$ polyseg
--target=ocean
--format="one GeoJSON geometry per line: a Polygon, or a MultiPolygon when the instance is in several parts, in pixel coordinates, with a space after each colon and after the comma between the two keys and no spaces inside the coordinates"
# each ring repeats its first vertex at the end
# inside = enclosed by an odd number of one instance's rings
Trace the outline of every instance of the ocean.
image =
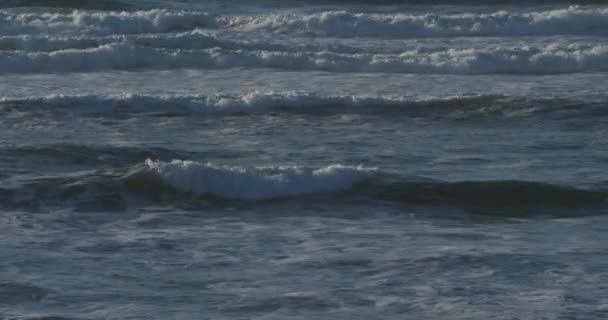
{"type": "Polygon", "coordinates": [[[317,319],[607,319],[608,313],[608,6],[600,1],[355,1],[176,1],[5,0],[0,2],[0,319],[317,319]]]}

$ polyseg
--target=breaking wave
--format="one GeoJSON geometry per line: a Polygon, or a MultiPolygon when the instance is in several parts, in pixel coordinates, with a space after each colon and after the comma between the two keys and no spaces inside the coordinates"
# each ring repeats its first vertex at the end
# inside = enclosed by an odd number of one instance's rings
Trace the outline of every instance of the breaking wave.
{"type": "Polygon", "coordinates": [[[116,69],[127,70],[145,68],[165,69],[184,68],[211,69],[240,68],[268,68],[295,71],[322,71],[342,73],[391,73],[414,74],[549,74],[608,71],[608,45],[597,45],[591,46],[576,44],[564,46],[557,44],[540,47],[478,49],[453,49],[430,52],[419,50],[406,51],[399,54],[348,54],[323,51],[319,52],[293,52],[258,50],[233,50],[216,47],[202,50],[171,50],[121,44],[110,44],[88,49],[72,49],[49,52],[17,52],[0,55],[0,73],[78,72],[116,69]]]}
{"type": "Polygon", "coordinates": [[[53,12],[39,13],[26,12],[28,13],[5,11],[0,12],[0,34],[5,35],[36,34],[49,34],[53,35],[64,34],[75,34],[82,35],[86,34],[99,35],[127,34],[174,32],[182,30],[189,30],[200,27],[218,27],[221,19],[216,16],[204,12],[188,11],[171,11],[163,9],[155,9],[153,10],[128,12],[124,11],[104,12],[95,12],[74,10],[70,13],[53,12]]]}
{"type": "Polygon", "coordinates": [[[70,13],[58,12],[38,13],[0,12],[0,34],[12,35],[38,33],[51,34],[93,34],[98,35],[152,33],[172,32],[180,30],[189,30],[197,28],[232,29],[239,31],[263,31],[321,36],[345,37],[409,38],[466,36],[542,36],[561,35],[604,36],[608,35],[608,8],[570,6],[566,8],[527,12],[509,11],[499,11],[491,13],[419,14],[403,13],[382,14],[370,13],[358,13],[346,11],[328,11],[310,14],[292,13],[281,13],[257,15],[217,15],[204,12],[160,9],[127,12],[123,11],[96,12],[76,10],[70,13]]]}
{"type": "Polygon", "coordinates": [[[336,114],[379,114],[434,118],[463,119],[491,116],[514,118],[563,113],[570,117],[575,116],[606,116],[608,101],[591,101],[584,103],[562,99],[532,99],[495,95],[479,95],[455,96],[429,99],[404,96],[365,96],[343,95],[323,95],[307,92],[267,92],[253,91],[241,95],[219,94],[199,94],[181,95],[177,94],[157,95],[124,94],[114,95],[53,95],[38,97],[14,98],[0,98],[0,114],[19,113],[25,116],[31,113],[62,111],[63,115],[68,114],[114,115],[119,114],[141,116],[147,115],[154,116],[200,115],[227,116],[277,113],[275,112],[324,116],[336,114]]]}
{"type": "Polygon", "coordinates": [[[395,108],[404,107],[422,107],[445,104],[447,109],[454,106],[487,102],[491,102],[499,98],[492,96],[454,97],[445,99],[415,100],[405,97],[339,96],[326,96],[309,93],[301,93],[295,92],[281,93],[261,92],[255,91],[244,95],[162,95],[158,96],[129,94],[110,96],[87,95],[81,96],[56,95],[18,99],[12,99],[0,98],[0,105],[4,107],[4,111],[11,110],[26,111],[31,110],[68,108],[80,111],[97,113],[126,111],[139,113],[150,112],[155,113],[188,114],[192,113],[215,114],[237,114],[242,113],[249,114],[270,111],[290,110],[304,112],[318,110],[331,113],[330,107],[341,108],[364,108],[384,110],[391,107],[395,108]]]}
{"type": "Polygon", "coordinates": [[[77,173],[62,177],[51,177],[22,181],[20,185],[9,188],[0,189],[0,204],[9,207],[20,207],[34,209],[54,205],[65,206],[67,202],[83,208],[104,210],[109,208],[120,209],[135,205],[151,205],[158,204],[175,205],[186,203],[203,205],[210,202],[241,201],[249,202],[306,198],[313,202],[316,196],[323,200],[330,195],[334,201],[354,198],[422,205],[452,205],[468,207],[533,207],[538,206],[553,207],[608,206],[608,192],[600,190],[586,190],[531,181],[473,181],[449,182],[409,179],[392,173],[359,166],[335,165],[313,168],[290,166],[240,167],[188,161],[175,160],[168,162],[156,161],[148,159],[144,163],[122,171],[77,173]]]}
{"type": "Polygon", "coordinates": [[[256,30],[267,30],[279,33],[290,33],[320,36],[345,37],[403,38],[445,37],[466,36],[540,36],[565,35],[604,36],[608,35],[608,9],[573,6],[567,8],[542,11],[521,12],[498,11],[493,13],[427,14],[418,15],[401,13],[389,14],[356,13],[345,11],[331,11],[306,15],[294,14],[285,14],[261,16],[236,17],[231,20],[232,25],[247,31],[256,30]]]}
{"type": "Polygon", "coordinates": [[[360,167],[337,165],[333,165],[316,169],[310,169],[295,167],[272,167],[248,169],[239,167],[218,166],[189,161],[181,161],[163,162],[148,160],[144,163],[149,171],[143,171],[159,176],[166,183],[181,192],[197,195],[209,195],[223,198],[253,200],[258,200],[289,197],[314,193],[333,192],[351,188],[355,184],[365,179],[373,169],[367,169],[360,167]]]}
{"type": "Polygon", "coordinates": [[[552,112],[568,111],[571,116],[574,112],[586,114],[599,114],[607,108],[604,102],[589,103],[584,105],[564,100],[553,99],[541,100],[529,100],[504,96],[478,95],[425,99],[403,96],[382,96],[322,95],[304,92],[262,92],[255,91],[241,95],[216,94],[204,95],[141,95],[133,94],[111,95],[85,95],[81,96],[55,95],[14,99],[0,97],[0,113],[18,112],[26,115],[31,112],[47,111],[52,112],[62,110],[63,112],[100,115],[106,114],[161,115],[241,115],[262,114],[278,112],[313,115],[327,115],[347,113],[360,114],[396,114],[415,117],[441,117],[459,119],[474,117],[495,116],[516,118],[552,112]]]}
{"type": "Polygon", "coordinates": [[[329,47],[336,51],[349,53],[359,52],[356,48],[334,45],[321,47],[312,45],[296,46],[259,42],[238,41],[222,39],[201,29],[196,29],[188,32],[164,34],[118,35],[103,36],[99,37],[48,35],[36,36],[28,35],[0,36],[0,51],[15,51],[48,52],[76,49],[92,49],[103,46],[116,45],[171,49],[183,49],[188,50],[209,49],[218,47],[229,50],[303,51],[320,51],[329,47]]]}

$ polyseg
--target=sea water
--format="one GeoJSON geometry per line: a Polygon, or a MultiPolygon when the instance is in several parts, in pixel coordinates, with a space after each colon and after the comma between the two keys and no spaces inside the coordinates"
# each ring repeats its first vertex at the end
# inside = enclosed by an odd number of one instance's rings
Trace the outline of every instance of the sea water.
{"type": "Polygon", "coordinates": [[[0,5],[0,319],[607,319],[608,310],[608,6],[596,1],[576,4],[560,1],[209,1],[6,1],[0,5]]]}

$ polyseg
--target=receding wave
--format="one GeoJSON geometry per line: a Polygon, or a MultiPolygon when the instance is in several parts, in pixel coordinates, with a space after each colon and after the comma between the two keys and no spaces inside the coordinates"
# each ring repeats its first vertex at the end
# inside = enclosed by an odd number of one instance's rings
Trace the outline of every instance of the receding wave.
{"type": "Polygon", "coordinates": [[[332,165],[315,168],[291,166],[239,167],[189,161],[174,160],[169,162],[156,161],[148,159],[142,164],[127,169],[104,172],[83,172],[60,177],[49,177],[23,181],[18,185],[0,189],[0,203],[8,207],[22,207],[36,210],[46,206],[73,204],[78,207],[92,210],[119,209],[135,206],[163,204],[167,205],[223,203],[234,201],[254,202],[276,200],[287,201],[301,199],[327,201],[327,196],[331,196],[334,201],[353,199],[396,202],[419,205],[452,205],[468,207],[555,207],[608,206],[608,191],[575,189],[571,187],[525,181],[472,181],[452,182],[413,180],[373,168],[344,165],[332,165]]]}
{"type": "MultiPolygon", "coordinates": [[[[52,112],[62,110],[77,113],[99,115],[108,114],[161,115],[244,115],[274,113],[276,112],[315,115],[319,116],[345,113],[364,114],[390,114],[416,117],[445,118],[459,119],[492,116],[516,118],[563,111],[574,111],[584,114],[595,114],[597,110],[605,110],[605,103],[599,102],[586,104],[550,99],[537,101],[503,96],[483,95],[459,96],[441,98],[423,99],[404,96],[380,96],[322,95],[305,92],[264,92],[255,91],[240,95],[217,94],[183,95],[141,95],[133,94],[111,95],[85,95],[81,96],[55,95],[14,99],[0,98],[0,113],[17,112],[23,113],[47,111],[52,112]]],[[[575,113],[569,112],[570,117],[575,113]]]]}
{"type": "Polygon", "coordinates": [[[418,14],[406,13],[381,14],[377,13],[358,13],[347,11],[328,11],[310,14],[292,13],[284,13],[253,15],[217,15],[204,12],[160,9],[127,12],[123,11],[104,12],[74,11],[70,13],[34,13],[0,12],[0,34],[9,35],[40,33],[54,34],[59,33],[94,34],[98,35],[173,32],[177,30],[189,30],[200,27],[209,28],[235,29],[241,31],[265,31],[279,33],[339,37],[412,38],[466,36],[542,36],[561,35],[604,36],[608,35],[608,8],[570,6],[566,8],[525,12],[503,10],[491,13],[418,14]]]}
{"type": "Polygon", "coordinates": [[[608,45],[597,44],[593,46],[574,44],[564,46],[557,44],[540,47],[478,49],[453,49],[429,52],[422,50],[405,51],[400,54],[348,54],[323,51],[319,52],[293,52],[258,50],[230,50],[217,47],[203,50],[171,50],[121,44],[110,44],[88,49],[72,49],[49,52],[17,52],[0,55],[0,73],[79,72],[116,69],[127,70],[146,68],[165,69],[186,68],[209,69],[244,68],[268,68],[293,71],[323,71],[341,73],[391,73],[414,74],[549,74],[608,71],[608,45]]]}

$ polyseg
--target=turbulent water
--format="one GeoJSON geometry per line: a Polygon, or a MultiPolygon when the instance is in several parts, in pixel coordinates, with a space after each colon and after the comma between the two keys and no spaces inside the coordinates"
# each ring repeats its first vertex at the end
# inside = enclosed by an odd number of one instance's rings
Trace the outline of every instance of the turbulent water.
{"type": "Polygon", "coordinates": [[[600,1],[485,1],[168,1],[7,0],[0,2],[0,319],[606,319],[608,315],[608,114],[608,7],[600,1]]]}

